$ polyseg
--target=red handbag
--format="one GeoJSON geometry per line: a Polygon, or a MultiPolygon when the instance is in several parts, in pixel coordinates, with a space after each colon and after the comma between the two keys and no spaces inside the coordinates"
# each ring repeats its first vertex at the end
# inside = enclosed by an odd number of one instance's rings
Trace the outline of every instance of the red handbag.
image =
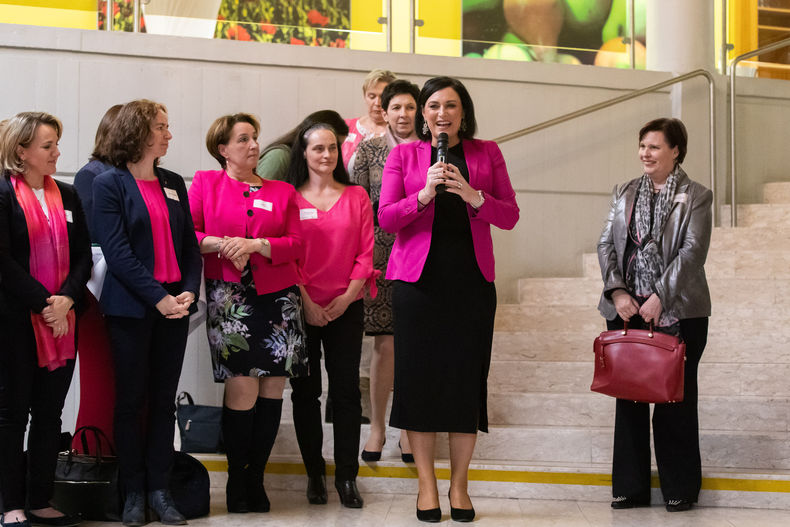
{"type": "Polygon", "coordinates": [[[623,329],[602,332],[594,341],[595,367],[591,390],[621,399],[650,403],[681,402],[684,396],[684,371],[686,356],[686,345],[679,337],[653,331],[652,323],[649,330],[640,330],[628,329],[626,322],[623,329]]]}

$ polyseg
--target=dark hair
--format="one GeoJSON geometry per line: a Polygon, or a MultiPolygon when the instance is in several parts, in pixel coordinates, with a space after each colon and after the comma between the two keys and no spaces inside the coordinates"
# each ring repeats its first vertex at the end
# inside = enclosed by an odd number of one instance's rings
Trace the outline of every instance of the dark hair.
{"type": "Polygon", "coordinates": [[[96,131],[94,147],[90,157],[91,160],[97,160],[106,163],[108,162],[109,142],[110,137],[109,133],[120,110],[124,106],[121,104],[115,104],[108,109],[100,121],[96,131]]]}
{"type": "Polygon", "coordinates": [[[273,147],[283,145],[292,146],[299,133],[299,131],[318,123],[325,123],[331,126],[337,136],[347,136],[349,132],[348,126],[340,115],[335,110],[320,110],[310,114],[306,117],[295,127],[269,144],[261,151],[261,155],[273,147]]]}
{"type": "Polygon", "coordinates": [[[685,126],[681,120],[674,118],[660,118],[651,121],[644,125],[639,133],[639,141],[641,142],[645,135],[650,132],[662,132],[667,143],[672,148],[678,147],[678,155],[676,159],[676,164],[680,164],[684,161],[687,151],[688,134],[685,126]]]}
{"type": "Polygon", "coordinates": [[[337,134],[333,128],[326,123],[315,123],[301,128],[291,148],[291,157],[288,172],[287,181],[293,185],[297,189],[303,185],[309,178],[309,173],[305,156],[306,149],[309,136],[316,130],[329,130],[334,134],[336,139],[338,156],[337,163],[333,172],[333,176],[334,180],[345,185],[350,185],[350,180],[343,163],[341,144],[337,138],[337,134]]]}
{"type": "Polygon", "coordinates": [[[416,115],[415,124],[416,132],[419,138],[423,140],[431,140],[431,135],[430,130],[426,133],[423,132],[424,119],[422,113],[426,102],[437,91],[450,87],[458,94],[461,102],[463,113],[463,119],[462,124],[465,120],[465,127],[460,128],[458,134],[460,139],[469,139],[473,138],[476,132],[476,121],[474,113],[474,108],[472,100],[465,86],[457,79],[445,76],[430,79],[424,83],[419,95],[418,101],[418,110],[416,115]]]}
{"type": "Polygon", "coordinates": [[[206,146],[208,151],[220,164],[223,169],[226,167],[226,159],[219,153],[219,145],[226,145],[230,140],[233,127],[238,123],[248,123],[253,127],[257,135],[260,130],[260,125],[258,120],[253,115],[246,113],[238,113],[227,115],[217,118],[208,129],[206,137],[206,146]]]}
{"type": "Polygon", "coordinates": [[[141,160],[148,140],[151,134],[151,125],[154,121],[159,111],[167,113],[166,107],[162,104],[145,99],[130,101],[120,109],[107,135],[108,148],[106,153],[109,163],[117,167],[122,167],[129,163],[135,163],[141,160]]]}
{"type": "Polygon", "coordinates": [[[420,93],[419,87],[415,84],[407,80],[400,79],[392,82],[385,87],[381,96],[381,107],[386,113],[392,98],[398,95],[403,94],[411,95],[416,103],[417,103],[420,93]]]}

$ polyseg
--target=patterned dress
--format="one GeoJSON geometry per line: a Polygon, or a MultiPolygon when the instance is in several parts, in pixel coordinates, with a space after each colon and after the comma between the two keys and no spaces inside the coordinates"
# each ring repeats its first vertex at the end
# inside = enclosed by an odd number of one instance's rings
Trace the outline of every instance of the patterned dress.
{"type": "MultiPolygon", "coordinates": [[[[214,279],[206,279],[207,307],[207,331],[215,382],[222,382],[228,378],[238,376],[277,376],[296,377],[308,375],[308,362],[301,293],[296,285],[275,292],[258,295],[249,263],[242,273],[240,283],[214,279]]],[[[260,188],[251,186],[249,191],[254,192],[260,188]]]]}
{"type": "Polygon", "coordinates": [[[395,234],[389,233],[380,228],[376,217],[378,209],[383,169],[390,151],[385,137],[381,136],[364,141],[357,147],[353,173],[351,177],[352,182],[360,185],[367,191],[373,206],[374,216],[374,268],[381,271],[381,275],[376,279],[378,290],[378,295],[375,299],[365,298],[364,306],[365,328],[366,335],[393,335],[392,312],[392,285],[390,281],[384,279],[389,258],[395,238],[395,234]]]}

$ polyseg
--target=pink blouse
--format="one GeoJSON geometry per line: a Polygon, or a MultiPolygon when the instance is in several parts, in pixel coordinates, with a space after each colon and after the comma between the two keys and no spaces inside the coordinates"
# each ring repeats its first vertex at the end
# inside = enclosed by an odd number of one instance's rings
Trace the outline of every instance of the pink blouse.
{"type": "Polygon", "coordinates": [[[181,281],[181,273],[175,253],[169,219],[169,213],[159,180],[143,180],[135,179],[144,201],[150,217],[154,250],[154,267],[153,274],[155,279],[162,283],[174,283],[181,281]]]}
{"type": "MultiPolygon", "coordinates": [[[[296,201],[297,194],[292,185],[280,181],[262,180],[260,189],[251,193],[249,185],[230,178],[223,170],[197,171],[188,192],[191,212],[198,242],[202,241],[207,235],[239,237],[266,238],[271,246],[271,259],[254,252],[250,257],[250,265],[258,294],[268,294],[299,283],[296,261],[302,254],[303,244],[298,205],[296,201]]],[[[204,273],[206,278],[239,282],[241,274],[228,259],[217,258],[217,252],[204,254],[204,273]]]]}
{"type": "MultiPolygon", "coordinates": [[[[329,304],[332,300],[346,291],[351,280],[363,279],[373,298],[376,294],[375,278],[380,272],[373,269],[373,251],[374,243],[372,206],[366,191],[361,186],[347,186],[334,206],[325,211],[318,209],[298,193],[297,200],[305,245],[305,256],[299,261],[303,285],[312,301],[323,307],[329,304]]],[[[363,298],[364,287],[356,299],[363,298]]]]}

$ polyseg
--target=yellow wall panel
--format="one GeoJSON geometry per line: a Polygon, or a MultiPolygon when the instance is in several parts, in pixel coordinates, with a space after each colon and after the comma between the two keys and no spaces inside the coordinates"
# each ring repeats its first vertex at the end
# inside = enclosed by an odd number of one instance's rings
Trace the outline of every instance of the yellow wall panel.
{"type": "Polygon", "coordinates": [[[87,11],[92,11],[96,12],[97,8],[97,4],[96,0],[0,0],[0,6],[4,4],[31,7],[44,8],[65,9],[87,11]]]}
{"type": "Polygon", "coordinates": [[[424,26],[418,29],[418,33],[420,37],[436,38],[441,39],[461,39],[461,34],[462,0],[424,0],[418,2],[417,12],[418,12],[417,18],[424,20],[424,26]]]}
{"type": "Polygon", "coordinates": [[[97,29],[97,12],[95,6],[92,11],[84,10],[53,8],[47,8],[17,5],[10,5],[6,3],[0,3],[0,20],[6,23],[84,29],[97,29]]]}

